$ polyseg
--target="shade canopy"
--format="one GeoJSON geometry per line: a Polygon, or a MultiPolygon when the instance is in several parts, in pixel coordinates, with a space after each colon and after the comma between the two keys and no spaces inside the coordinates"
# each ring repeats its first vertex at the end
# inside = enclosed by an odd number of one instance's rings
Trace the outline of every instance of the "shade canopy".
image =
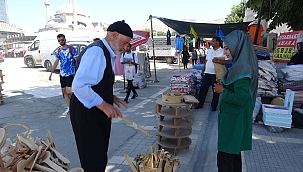
{"type": "Polygon", "coordinates": [[[190,33],[190,26],[194,26],[193,27],[198,36],[202,38],[211,38],[215,36],[216,35],[216,31],[219,27],[223,32],[225,36],[234,30],[240,30],[247,31],[247,27],[250,22],[234,23],[226,24],[222,24],[202,23],[197,23],[182,21],[175,20],[159,17],[155,17],[158,19],[168,26],[180,34],[185,34],[189,35],[190,33]]]}

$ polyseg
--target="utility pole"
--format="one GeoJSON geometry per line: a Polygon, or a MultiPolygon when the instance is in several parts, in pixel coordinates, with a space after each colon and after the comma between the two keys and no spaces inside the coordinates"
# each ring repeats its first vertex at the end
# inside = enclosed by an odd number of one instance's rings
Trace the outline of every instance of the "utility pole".
{"type": "Polygon", "coordinates": [[[152,18],[153,17],[151,14],[149,17],[151,24],[151,37],[152,43],[153,55],[154,69],[154,82],[160,82],[157,80],[156,69],[155,54],[154,47],[153,31],[152,18]]]}
{"type": "Polygon", "coordinates": [[[256,30],[254,40],[253,44],[254,43],[256,45],[258,34],[259,36],[258,32],[259,33],[260,26],[261,18],[263,11],[264,0],[262,0],[261,6],[260,9],[258,16],[258,21],[256,30]]]}

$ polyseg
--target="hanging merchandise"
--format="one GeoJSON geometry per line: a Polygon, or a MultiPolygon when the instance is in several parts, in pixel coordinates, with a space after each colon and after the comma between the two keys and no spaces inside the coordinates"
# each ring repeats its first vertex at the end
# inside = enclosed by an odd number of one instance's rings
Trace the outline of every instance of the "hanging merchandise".
{"type": "Polygon", "coordinates": [[[201,40],[199,36],[195,44],[195,48],[200,49],[201,44],[201,40]]]}
{"type": "Polygon", "coordinates": [[[167,44],[165,45],[171,45],[171,38],[170,40],[171,36],[170,30],[168,30],[166,36],[167,40],[167,44]]]}
{"type": "Polygon", "coordinates": [[[189,50],[188,48],[189,52],[191,52],[193,51],[194,40],[189,40],[189,50]]]}
{"type": "Polygon", "coordinates": [[[175,41],[176,46],[175,49],[177,50],[181,50],[179,51],[183,50],[184,40],[184,38],[179,36],[180,35],[177,35],[175,41]]]}
{"type": "Polygon", "coordinates": [[[222,39],[225,37],[223,32],[220,27],[216,30],[216,36],[220,37],[222,39]]]}
{"type": "Polygon", "coordinates": [[[255,36],[256,34],[257,29],[257,25],[256,22],[254,22],[250,23],[247,27],[247,31],[250,37],[252,42],[253,42],[253,44],[258,45],[260,44],[261,40],[261,34],[264,30],[262,25],[260,25],[260,27],[258,31],[256,43],[254,43],[255,36]]]}

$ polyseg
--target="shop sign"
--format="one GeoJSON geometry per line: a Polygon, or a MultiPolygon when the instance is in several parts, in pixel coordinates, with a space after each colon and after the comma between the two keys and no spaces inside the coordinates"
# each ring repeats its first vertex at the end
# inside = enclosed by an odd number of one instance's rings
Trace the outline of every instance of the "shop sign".
{"type": "Polygon", "coordinates": [[[303,31],[292,31],[294,32],[289,32],[281,33],[278,38],[276,46],[274,53],[273,58],[274,61],[287,62],[289,62],[296,48],[296,47],[298,40],[299,40],[303,41],[303,31]]]}

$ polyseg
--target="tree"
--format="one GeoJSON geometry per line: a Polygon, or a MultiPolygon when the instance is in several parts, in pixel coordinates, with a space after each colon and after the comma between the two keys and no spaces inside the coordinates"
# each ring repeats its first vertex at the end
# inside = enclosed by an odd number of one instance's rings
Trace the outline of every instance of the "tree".
{"type": "Polygon", "coordinates": [[[157,31],[157,36],[166,36],[166,32],[162,31],[157,31]]]}
{"type": "Polygon", "coordinates": [[[143,31],[150,32],[150,28],[146,28],[144,29],[143,30],[143,31]]]}
{"type": "Polygon", "coordinates": [[[172,37],[173,36],[175,36],[179,34],[179,33],[174,30],[171,32],[172,37]]]}
{"type": "Polygon", "coordinates": [[[238,5],[234,6],[232,6],[231,10],[231,14],[227,15],[227,17],[225,21],[225,23],[236,23],[243,22],[243,19],[245,15],[245,6],[244,2],[242,2],[238,5]]]}
{"type": "MultiPolygon", "coordinates": [[[[263,11],[261,17],[261,18],[266,20],[267,21],[271,21],[268,30],[271,30],[283,24],[287,24],[292,30],[302,30],[303,28],[303,1],[301,0],[264,0],[263,7],[263,11]]],[[[262,2],[262,0],[248,0],[247,4],[247,8],[248,7],[259,13],[262,2]]],[[[260,15],[258,14],[257,18],[260,15]]]]}

